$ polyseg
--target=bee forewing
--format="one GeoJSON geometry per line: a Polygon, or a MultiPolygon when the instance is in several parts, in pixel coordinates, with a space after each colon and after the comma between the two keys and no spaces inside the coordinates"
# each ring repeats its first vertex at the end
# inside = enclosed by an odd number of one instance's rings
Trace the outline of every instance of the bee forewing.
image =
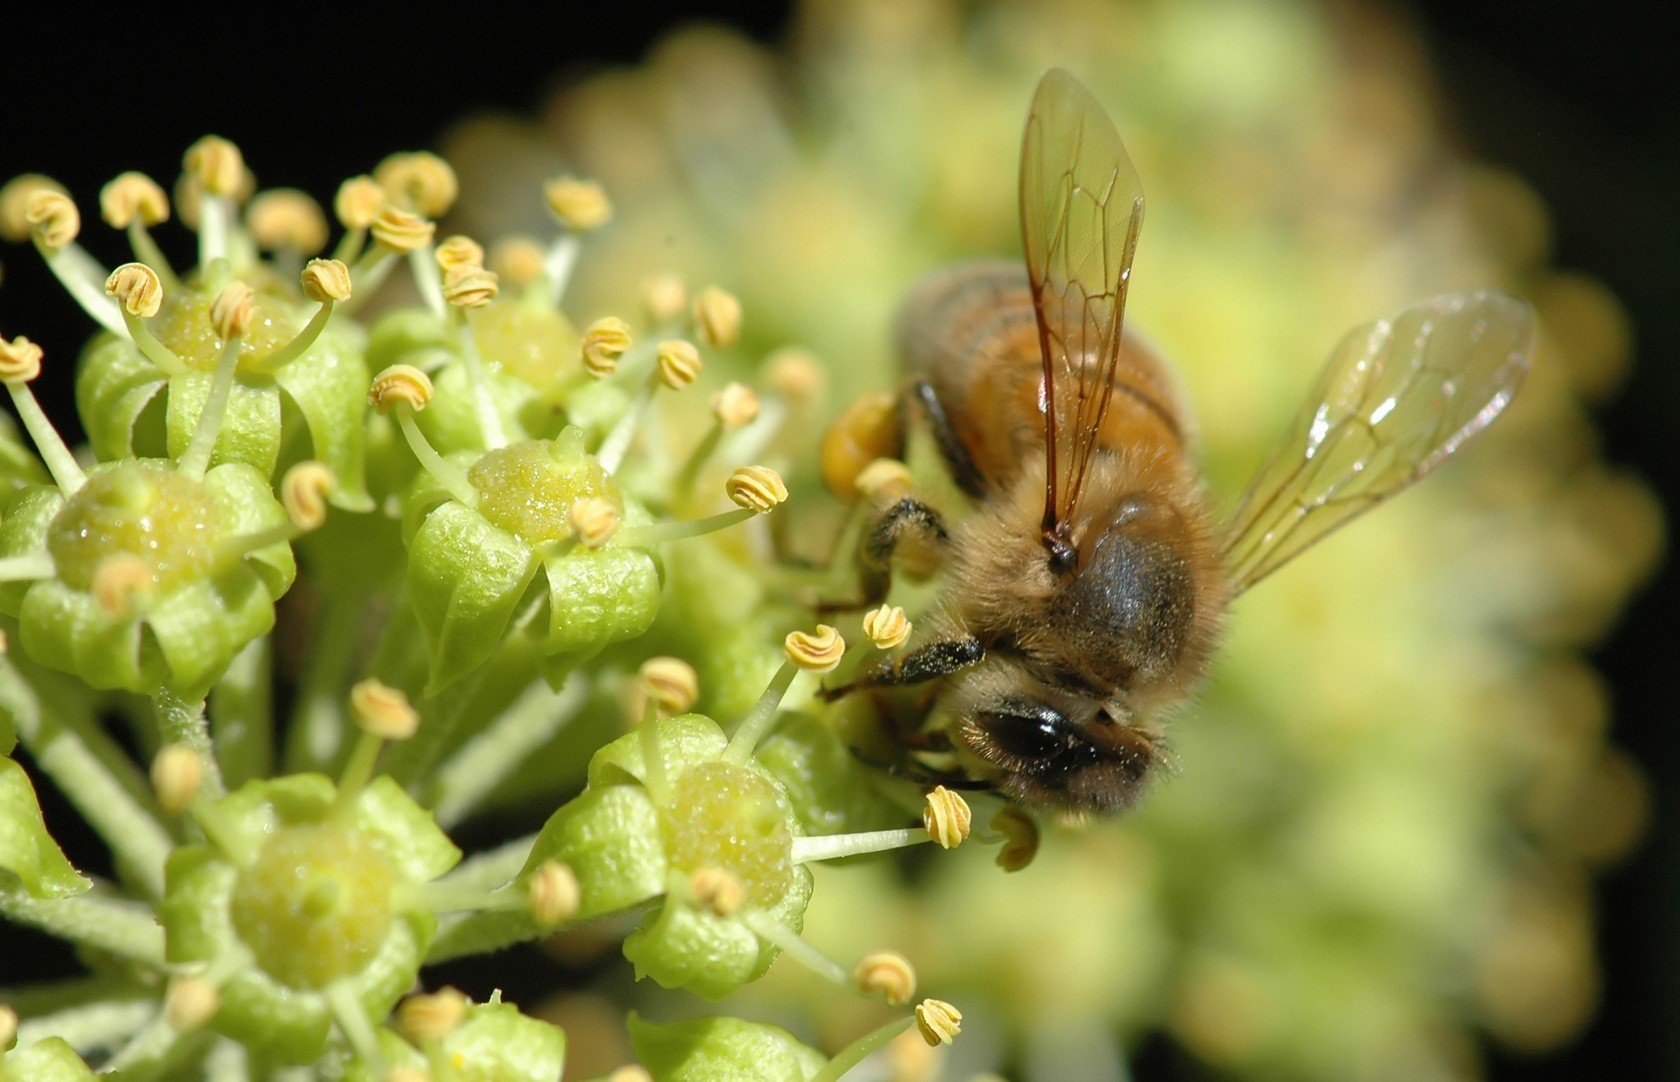
{"type": "Polygon", "coordinates": [[[1296,416],[1276,450],[1251,483],[1228,530],[1225,554],[1232,595],[1242,592],[1342,525],[1426,475],[1495,419],[1508,406],[1530,366],[1534,335],[1533,312],[1526,303],[1493,291],[1442,295],[1421,303],[1392,318],[1363,325],[1348,333],[1335,350],[1302,411],[1296,416]]]}

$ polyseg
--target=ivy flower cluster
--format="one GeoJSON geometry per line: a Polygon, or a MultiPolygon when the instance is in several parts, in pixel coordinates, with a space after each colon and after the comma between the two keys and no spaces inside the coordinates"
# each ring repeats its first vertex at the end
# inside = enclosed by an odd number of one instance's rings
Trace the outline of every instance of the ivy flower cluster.
{"type": "MultiPolygon", "coordinates": [[[[847,994],[885,1001],[892,1018],[830,1056],[773,1027],[724,1017],[628,1024],[636,1057],[612,1078],[836,1081],[904,1032],[944,1045],[961,1031],[959,1009],[918,995],[912,961],[887,946],[838,961],[800,938],[815,864],[927,843],[950,849],[970,836],[971,808],[945,788],[897,804],[803,704],[847,649],[834,627],[779,632],[760,596],[741,612],[740,580],[770,542],[763,520],[789,498],[778,471],[751,459],[775,452],[789,403],[736,382],[716,387],[697,435],[666,404],[701,393],[708,355],[738,349],[743,309],[730,293],[655,274],[643,289],[645,313],[573,323],[566,292],[588,235],[613,214],[599,184],[560,176],[543,187],[552,235],[481,242],[436,230],[458,194],[453,169],[432,153],[397,154],[340,186],[328,212],[300,190],[259,190],[236,145],[211,136],[191,146],[172,192],[138,172],[119,175],[99,193],[99,217],[126,235],[134,260],[107,269],[82,247],[79,204],[50,178],[27,174],[0,188],[0,235],[31,244],[99,329],[71,367],[22,336],[0,339],[0,376],[19,420],[0,433],[0,916],[73,943],[87,972],[58,984],[0,992],[0,1079],[56,1082],[108,1073],[127,1079],[320,1077],[378,1082],[558,1079],[568,1050],[565,1032],[492,993],[481,1002],[427,982],[426,966],[543,937],[577,922],[632,918],[621,950],[637,977],[715,1001],[759,979],[781,955],[847,994]],[[548,799],[540,830],[465,856],[448,831],[477,813],[518,802],[506,793],[533,759],[574,782],[548,799]],[[108,874],[89,875],[46,830],[36,785],[54,786],[109,850],[108,874]],[[37,379],[72,379],[88,446],[68,447],[33,392],[37,379]],[[173,217],[197,235],[194,262],[172,265],[152,233],[173,217]]],[[[909,634],[903,611],[881,609],[862,624],[871,649],[897,649],[909,634]]]]}

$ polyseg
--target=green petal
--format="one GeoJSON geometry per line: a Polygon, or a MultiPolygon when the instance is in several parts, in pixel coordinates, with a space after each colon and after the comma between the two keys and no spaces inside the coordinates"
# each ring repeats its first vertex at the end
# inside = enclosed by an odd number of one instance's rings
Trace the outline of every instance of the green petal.
{"type": "Polygon", "coordinates": [[[522,1014],[514,1004],[494,1001],[469,1008],[466,1020],[442,1041],[442,1059],[451,1064],[449,1076],[455,1082],[552,1082],[560,1077],[564,1065],[565,1035],[557,1026],[522,1014]]]}
{"type": "Polygon", "coordinates": [[[91,1082],[96,1076],[69,1044],[58,1037],[49,1037],[4,1054],[4,1060],[0,1067],[0,1082],[91,1082]]]}
{"type": "Polygon", "coordinates": [[[83,893],[91,887],[91,882],[76,872],[47,831],[32,784],[21,765],[9,758],[0,760],[0,886],[8,890],[20,889],[30,897],[38,899],[55,899],[83,893]]]}
{"type": "Polygon", "coordinates": [[[431,813],[419,806],[388,775],[381,775],[370,782],[357,799],[354,821],[411,882],[422,883],[436,879],[454,867],[461,858],[461,852],[438,826],[431,813]]]}
{"type": "Polygon", "coordinates": [[[103,611],[89,594],[73,590],[56,580],[44,580],[33,583],[24,597],[19,617],[19,639],[28,657],[45,666],[74,674],[95,688],[126,690],[149,695],[169,682],[168,667],[155,645],[143,639],[139,619],[115,619],[103,611]]]}
{"type": "MultiPolygon", "coordinates": [[[[668,774],[675,775],[691,766],[719,758],[729,741],[715,721],[698,714],[685,714],[655,721],[660,753],[668,774]]],[[[645,784],[646,773],[642,734],[634,731],[617,738],[599,749],[590,760],[587,783],[592,787],[632,783],[645,784]]]]}
{"type": "Polygon", "coordinates": [[[664,1024],[644,1022],[634,1011],[627,1017],[631,1042],[638,1060],[659,1082],[799,1082],[812,1076],[827,1063],[824,1056],[777,1027],[724,1017],[702,1018],[664,1024]]]}
{"type": "MultiPolygon", "coordinates": [[[[668,899],[623,945],[623,955],[634,965],[638,979],[648,976],[667,989],[681,989],[711,1000],[722,999],[764,975],[779,953],[779,949],[760,938],[736,919],[720,917],[668,899]]],[[[812,880],[807,868],[795,868],[792,887],[768,915],[796,933],[802,929],[804,913],[812,894],[812,880]]]]}
{"type": "Polygon", "coordinates": [[[188,700],[201,698],[247,644],[268,632],[274,625],[274,607],[261,578],[249,567],[239,566],[211,581],[194,582],[181,587],[149,608],[144,620],[167,664],[169,688],[188,700]]]}
{"type": "MultiPolygon", "coordinates": [[[[129,341],[113,335],[100,335],[83,352],[77,371],[76,394],[77,409],[96,455],[102,461],[135,456],[135,429],[147,406],[165,386],[166,376],[129,341]]],[[[147,454],[156,454],[162,447],[145,448],[147,454]]]]}
{"type": "Polygon", "coordinates": [[[569,865],[578,879],[581,890],[580,919],[587,919],[628,908],[664,892],[666,863],[657,811],[646,793],[640,786],[616,785],[600,788],[592,787],[557,810],[539,833],[522,876],[550,858],[569,865]]]}
{"type": "MultiPolygon", "coordinates": [[[[207,472],[204,482],[220,512],[224,536],[250,535],[285,524],[288,520],[284,509],[273,494],[268,477],[257,469],[243,462],[230,462],[215,467],[207,472]]],[[[295,559],[289,545],[278,542],[246,555],[245,560],[262,578],[271,599],[277,599],[292,585],[296,572],[295,559]]]]}
{"type": "Polygon", "coordinates": [[[237,874],[237,870],[206,844],[180,847],[170,854],[166,866],[164,896],[156,907],[158,920],[164,930],[166,962],[177,965],[207,962],[235,943],[235,935],[228,917],[229,900],[237,874]]]}
{"type": "MultiPolygon", "coordinates": [[[[55,486],[31,486],[10,494],[0,515],[0,557],[45,551],[47,536],[52,520],[65,505],[65,499],[55,486]]],[[[25,595],[33,583],[27,581],[0,583],[0,612],[14,616],[19,613],[25,595]]]]}
{"type": "Polygon", "coordinates": [[[776,732],[760,744],[753,759],[780,784],[788,799],[803,832],[809,835],[827,835],[888,829],[904,825],[904,809],[875,790],[878,772],[863,765],[829,725],[809,714],[792,714],[781,719],[776,732]]]}
{"type": "Polygon", "coordinates": [[[367,493],[365,476],[367,391],[370,380],[367,366],[346,340],[329,330],[304,356],[281,368],[273,378],[295,405],[310,434],[315,458],[327,465],[337,478],[338,487],[332,498],[334,504],[351,510],[370,510],[373,504],[367,493]]]}
{"type": "Polygon", "coordinates": [[[407,581],[409,595],[430,649],[429,695],[485,662],[498,647],[530,576],[531,550],[512,535],[493,526],[477,513],[451,501],[436,508],[416,533],[411,544],[407,581]]]}
{"type": "Polygon", "coordinates": [[[592,654],[609,645],[635,638],[648,630],[658,612],[661,586],[657,565],[647,553],[637,549],[607,547],[598,550],[576,549],[562,555],[545,557],[544,563],[550,594],[550,622],[543,649],[550,654],[592,654]]]}
{"type": "MultiPolygon", "coordinates": [[[[212,458],[212,463],[243,462],[272,475],[278,458],[282,435],[280,392],[271,379],[235,377],[212,458]]],[[[188,448],[213,380],[213,372],[189,371],[169,378],[166,412],[167,449],[170,457],[177,458],[188,448]]]]}
{"type": "MultiPolygon", "coordinates": [[[[434,397],[417,419],[419,426],[440,453],[468,450],[482,451],[485,445],[477,414],[476,398],[462,363],[452,362],[431,374],[434,385],[434,397]]],[[[550,435],[564,425],[558,409],[552,413],[553,423],[545,430],[534,433],[525,430],[520,418],[531,415],[526,407],[537,394],[531,386],[510,376],[486,370],[486,383],[503,422],[504,434],[510,443],[550,435]]]]}
{"type": "Polygon", "coordinates": [[[253,1051],[294,1064],[311,1063],[324,1053],[332,1026],[331,1013],[320,993],[291,989],[281,985],[253,965],[243,967],[221,987],[221,1005],[211,1025],[218,1032],[248,1047],[253,1051]]]}

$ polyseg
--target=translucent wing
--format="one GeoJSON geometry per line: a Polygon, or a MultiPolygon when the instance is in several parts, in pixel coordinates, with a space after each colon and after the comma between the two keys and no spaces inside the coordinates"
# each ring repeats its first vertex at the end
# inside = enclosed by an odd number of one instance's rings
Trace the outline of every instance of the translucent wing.
{"type": "Polygon", "coordinates": [[[1357,327],[1337,346],[1302,412],[1295,418],[1276,451],[1251,484],[1232,522],[1225,554],[1233,594],[1243,591],[1343,524],[1423,477],[1494,420],[1508,406],[1529,368],[1533,341],[1533,315],[1527,304],[1496,292],[1439,295],[1392,318],[1357,327]]]}
{"type": "Polygon", "coordinates": [[[1144,207],[1141,184],[1115,127],[1094,97],[1066,71],[1054,68],[1043,77],[1035,94],[1024,132],[1020,178],[1020,206],[1024,248],[1038,324],[1044,374],[1044,405],[1048,462],[1044,518],[1045,542],[1054,550],[1069,543],[1067,527],[1082,490],[1095,439],[1112,397],[1110,386],[1119,357],[1124,303],[1144,207]]]}

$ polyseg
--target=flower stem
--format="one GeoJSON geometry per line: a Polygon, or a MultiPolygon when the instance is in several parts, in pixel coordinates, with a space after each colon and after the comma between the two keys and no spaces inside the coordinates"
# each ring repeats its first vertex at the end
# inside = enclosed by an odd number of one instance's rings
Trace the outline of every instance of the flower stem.
{"type": "Polygon", "coordinates": [[[157,1014],[155,998],[135,998],[97,1000],[43,1014],[36,1014],[20,1025],[17,1038],[20,1047],[48,1037],[59,1037],[84,1056],[94,1050],[111,1049],[128,1040],[157,1014]]]}
{"type": "Polygon", "coordinates": [[[526,865],[537,836],[533,834],[517,838],[492,849],[469,857],[443,878],[435,881],[437,885],[468,887],[487,890],[509,883],[526,865]]]}
{"type": "Polygon", "coordinates": [[[34,899],[19,893],[0,890],[0,914],[15,922],[31,926],[78,945],[106,952],[154,968],[161,968],[164,963],[163,931],[156,922],[150,910],[93,893],[51,900],[34,899]]]}
{"type": "Polygon", "coordinates": [[[199,753],[204,761],[205,772],[202,793],[214,800],[225,793],[225,786],[209,733],[209,728],[202,703],[189,703],[167,690],[161,690],[153,698],[161,745],[182,744],[199,753]]]}
{"type": "Polygon", "coordinates": [[[467,741],[437,769],[432,788],[434,814],[439,825],[447,829],[457,824],[481,804],[497,786],[577,715],[586,697],[587,683],[579,674],[569,677],[558,696],[552,693],[544,682],[535,682],[485,729],[467,741]]]}
{"type": "Polygon", "coordinates": [[[226,674],[212,692],[209,711],[212,741],[230,786],[236,786],[246,781],[266,776],[271,772],[273,753],[273,731],[270,642],[267,638],[259,638],[251,643],[235,657],[226,674]]]}

